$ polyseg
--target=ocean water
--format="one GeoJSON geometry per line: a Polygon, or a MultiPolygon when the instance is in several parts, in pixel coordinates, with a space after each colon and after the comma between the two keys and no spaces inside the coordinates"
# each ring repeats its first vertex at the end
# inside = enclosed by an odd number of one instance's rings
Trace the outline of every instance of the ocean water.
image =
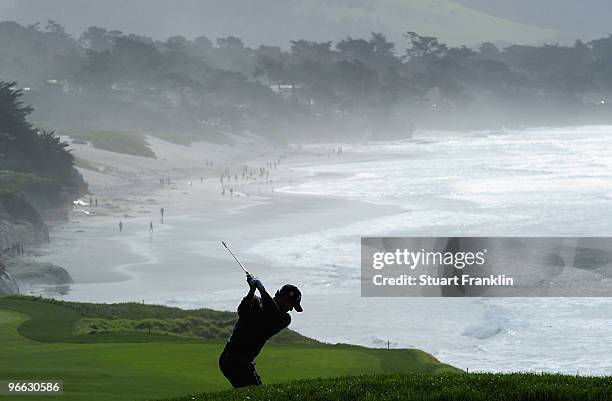
{"type": "Polygon", "coordinates": [[[542,371],[600,375],[612,373],[612,298],[433,299],[429,298],[360,298],[359,293],[359,236],[612,236],[612,126],[588,126],[565,128],[546,128],[481,132],[417,132],[411,140],[344,146],[345,151],[368,154],[368,161],[346,162],[337,156],[325,164],[300,166],[293,168],[316,179],[277,189],[281,192],[338,197],[397,207],[397,213],[363,221],[358,219],[343,227],[262,240],[249,247],[246,252],[271,263],[299,269],[302,281],[307,282],[306,291],[313,299],[308,306],[311,312],[296,317],[293,326],[303,333],[327,340],[378,346],[414,347],[426,350],[445,362],[474,371],[542,371]]]}

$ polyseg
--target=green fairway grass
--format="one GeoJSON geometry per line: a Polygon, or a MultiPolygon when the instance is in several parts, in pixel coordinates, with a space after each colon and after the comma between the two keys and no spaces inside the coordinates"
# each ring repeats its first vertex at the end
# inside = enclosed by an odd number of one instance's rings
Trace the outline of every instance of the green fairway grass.
{"type": "MultiPolygon", "coordinates": [[[[130,320],[143,319],[171,320],[185,318],[190,315],[215,322],[232,322],[236,314],[207,310],[185,311],[175,308],[134,304],[107,305],[60,302],[56,303],[29,297],[3,297],[0,301],[0,378],[7,380],[58,379],[64,382],[63,396],[19,396],[18,400],[134,400],[177,397],[183,394],[215,391],[229,388],[229,384],[219,372],[217,361],[225,342],[223,339],[207,339],[175,334],[148,333],[148,331],[114,331],[78,334],[75,330],[82,319],[130,320]]],[[[346,345],[328,345],[309,340],[294,332],[285,334],[285,340],[267,344],[257,361],[257,367],[265,383],[276,383],[303,378],[319,378],[368,373],[457,372],[455,368],[442,364],[426,353],[416,350],[393,350],[375,349],[346,345]]]]}
{"type": "Polygon", "coordinates": [[[148,134],[160,139],[176,144],[189,146],[193,142],[204,141],[215,144],[231,144],[233,143],[232,139],[216,128],[208,126],[202,126],[196,131],[183,131],[179,132],[171,131],[166,131],[148,132],[148,134]]]}
{"type": "Polygon", "coordinates": [[[87,131],[76,131],[68,133],[70,137],[88,141],[96,148],[113,152],[139,156],[153,158],[155,158],[155,154],[150,148],[143,134],[132,132],[112,130],[89,130],[87,131]]]}
{"type": "MultiPolygon", "coordinates": [[[[161,132],[153,131],[144,133],[136,131],[106,130],[89,130],[81,131],[73,129],[62,129],[57,131],[65,133],[72,138],[84,140],[89,142],[96,148],[113,152],[152,158],[156,158],[156,155],[150,147],[145,134],[179,145],[189,146],[192,142],[205,141],[215,144],[232,144],[233,142],[229,137],[213,127],[202,127],[198,132],[161,132]]],[[[96,170],[92,165],[85,160],[77,160],[76,164],[84,168],[96,170]]]]}

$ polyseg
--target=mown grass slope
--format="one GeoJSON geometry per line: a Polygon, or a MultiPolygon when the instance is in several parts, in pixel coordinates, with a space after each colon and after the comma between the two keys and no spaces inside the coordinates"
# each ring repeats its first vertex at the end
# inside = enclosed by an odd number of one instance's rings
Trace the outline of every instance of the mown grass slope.
{"type": "MultiPolygon", "coordinates": [[[[151,319],[186,319],[190,315],[198,318],[198,312],[150,305],[130,304],[88,304],[65,302],[54,302],[28,297],[5,297],[0,300],[0,377],[4,379],[60,379],[64,381],[63,401],[82,400],[135,400],[176,397],[182,394],[228,389],[229,385],[218,369],[217,361],[224,344],[224,339],[205,339],[176,334],[150,334],[146,331],[116,331],[76,334],[75,329],[82,318],[114,320],[151,319]]],[[[268,344],[257,360],[257,368],[266,383],[276,383],[303,378],[319,378],[368,373],[457,372],[455,368],[442,364],[430,355],[417,350],[397,350],[371,349],[355,346],[321,344],[292,332],[284,340],[268,344]]],[[[212,321],[220,321],[236,314],[201,309],[199,317],[207,316],[212,321]]],[[[20,400],[59,399],[55,396],[21,396],[20,400]]]]}
{"type": "Polygon", "coordinates": [[[394,401],[398,400],[411,401],[597,401],[612,400],[612,377],[578,377],[558,375],[516,374],[479,374],[453,374],[431,375],[422,374],[368,375],[322,379],[300,380],[287,383],[212,393],[191,394],[165,401],[307,401],[394,401]]]}

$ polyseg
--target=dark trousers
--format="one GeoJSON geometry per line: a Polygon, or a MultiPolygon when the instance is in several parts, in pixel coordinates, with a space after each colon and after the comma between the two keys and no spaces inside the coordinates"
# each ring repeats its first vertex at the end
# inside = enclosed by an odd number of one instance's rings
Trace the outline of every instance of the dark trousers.
{"type": "Polygon", "coordinates": [[[235,351],[232,351],[226,346],[219,358],[219,366],[221,371],[234,388],[244,387],[254,385],[262,385],[261,379],[255,368],[255,363],[243,357],[235,351]]]}

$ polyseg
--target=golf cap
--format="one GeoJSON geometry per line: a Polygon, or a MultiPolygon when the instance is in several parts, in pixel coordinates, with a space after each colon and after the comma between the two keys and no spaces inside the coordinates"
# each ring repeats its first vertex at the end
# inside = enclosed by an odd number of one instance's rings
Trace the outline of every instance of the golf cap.
{"type": "Polygon", "coordinates": [[[292,302],[293,306],[297,312],[302,312],[303,310],[300,304],[301,300],[301,293],[299,289],[295,286],[290,284],[286,284],[279,290],[279,294],[287,296],[292,302]]]}

